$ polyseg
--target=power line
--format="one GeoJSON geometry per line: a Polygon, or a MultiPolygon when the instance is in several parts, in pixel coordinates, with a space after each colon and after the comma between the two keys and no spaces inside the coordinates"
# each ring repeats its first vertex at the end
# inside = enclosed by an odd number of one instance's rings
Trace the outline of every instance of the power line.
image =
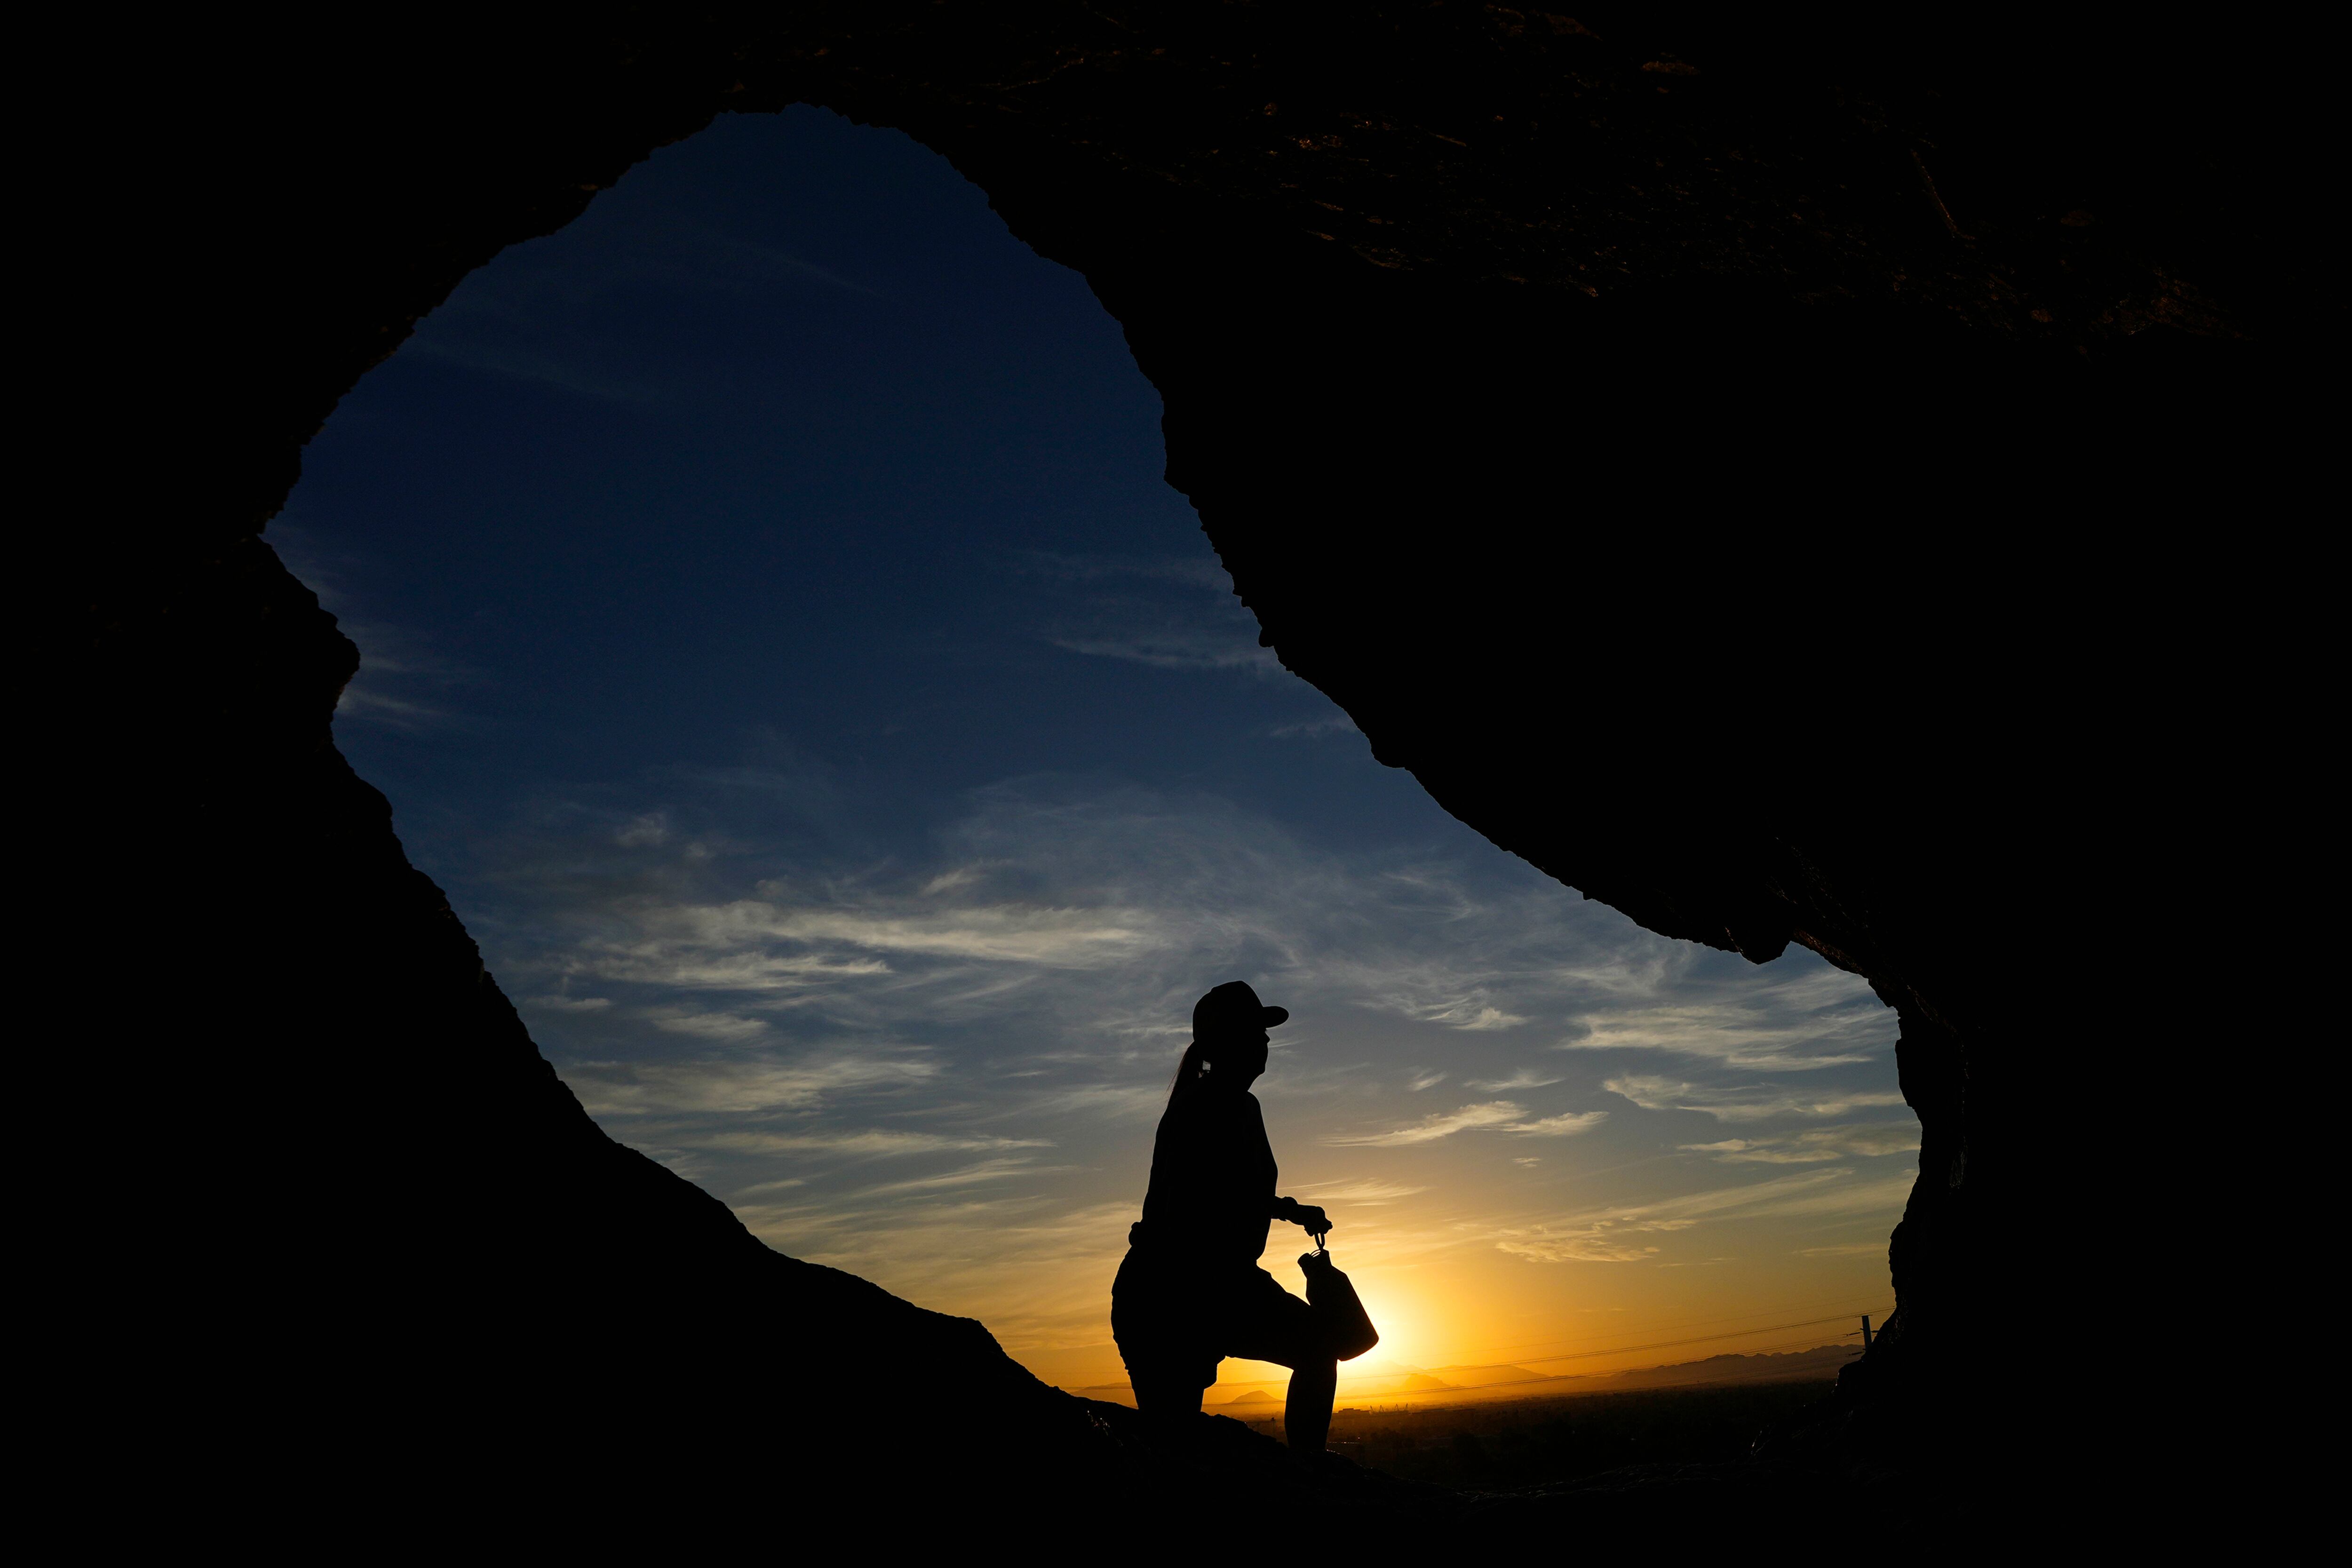
{"type": "MultiPolygon", "coordinates": [[[[1693,1320],[1681,1324],[1657,1325],[1652,1331],[1662,1330],[1668,1331],[1692,1327],[1701,1327],[1782,1310],[1808,1310],[1808,1306],[1783,1309],[1764,1309],[1759,1311],[1733,1314],[1708,1320],[1693,1320]]],[[[1531,1350],[1560,1342],[1557,1338],[1546,1341],[1522,1342],[1519,1346],[1488,1347],[1488,1352],[1503,1356],[1509,1360],[1528,1359],[1511,1355],[1513,1350],[1531,1350]]],[[[1813,1309],[1825,1310],[1832,1307],[1853,1307],[1854,1311],[1842,1315],[1858,1315],[1862,1304],[1874,1304],[1882,1299],[1874,1294],[1871,1297],[1841,1299],[1835,1302],[1817,1304],[1813,1309]]],[[[1759,1329],[1757,1332],[1774,1331],[1769,1329],[1759,1329]]]]}
{"type": "MultiPolygon", "coordinates": [[[[1528,1385],[1564,1380],[1559,1377],[1539,1375],[1522,1379],[1513,1379],[1465,1387],[1433,1390],[1407,1390],[1375,1397],[1405,1397],[1417,1394],[1438,1395],[1452,1394],[1477,1394],[1492,1388],[1528,1385]]],[[[1810,1337],[1804,1340],[1788,1342],[1780,1345],[1761,1347],[1752,1353],[1772,1353],[1782,1351],[1814,1347],[1810,1337]]],[[[1360,1379],[1356,1381],[1378,1381],[1373,1379],[1360,1379]]]]}
{"type": "MultiPolygon", "coordinates": [[[[1706,1336],[1640,1346],[1625,1347],[1619,1351],[1582,1352],[1576,1356],[1526,1358],[1527,1362],[1536,1364],[1565,1360],[1582,1359],[1622,1353],[1633,1353],[1643,1350],[1667,1348],[1756,1334],[1774,1332],[1788,1329],[1814,1326],[1822,1323],[1846,1321],[1846,1314],[1842,1316],[1748,1331],[1745,1333],[1706,1336]]],[[[1463,1391],[1471,1392],[1483,1388],[1517,1385],[1521,1384],[1555,1381],[1555,1375],[1540,1375],[1532,1378],[1504,1380],[1494,1383],[1466,1386],[1463,1391]]],[[[1787,1342],[1782,1344],[1759,1347],[1746,1353],[1771,1353],[1790,1348],[1811,1348],[1817,1337],[1809,1335],[1805,1340],[1787,1342]]],[[[1340,1382],[1391,1381],[1388,1378],[1368,1374],[1352,1379],[1342,1378],[1340,1382]]]]}

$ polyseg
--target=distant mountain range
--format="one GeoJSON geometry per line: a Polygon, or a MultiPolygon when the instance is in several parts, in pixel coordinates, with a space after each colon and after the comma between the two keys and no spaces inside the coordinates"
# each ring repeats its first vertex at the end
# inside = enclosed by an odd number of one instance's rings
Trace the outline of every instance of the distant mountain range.
{"type": "Polygon", "coordinates": [[[1494,1364],[1472,1366],[1451,1366],[1435,1369],[1426,1375],[1442,1380],[1445,1385],[1465,1389],[1474,1389],[1497,1384],[1551,1380],[1546,1375],[1515,1365],[1494,1364]]]}
{"type": "Polygon", "coordinates": [[[1838,1370],[1859,1355],[1859,1346],[1831,1345],[1801,1352],[1760,1354],[1722,1354],[1696,1362],[1622,1373],[1604,1379],[1579,1380],[1606,1383],[1612,1388],[1652,1387],[1706,1384],[1782,1382],[1835,1378],[1838,1370]]]}
{"type": "Polygon", "coordinates": [[[1761,1383],[1834,1378],[1837,1370],[1855,1356],[1856,1347],[1833,1345],[1798,1352],[1748,1354],[1727,1353],[1695,1362],[1601,1374],[1543,1373],[1514,1365],[1435,1368],[1426,1375],[1465,1391],[1538,1388],[1544,1393],[1601,1392],[1618,1389],[1708,1384],[1761,1383]]]}

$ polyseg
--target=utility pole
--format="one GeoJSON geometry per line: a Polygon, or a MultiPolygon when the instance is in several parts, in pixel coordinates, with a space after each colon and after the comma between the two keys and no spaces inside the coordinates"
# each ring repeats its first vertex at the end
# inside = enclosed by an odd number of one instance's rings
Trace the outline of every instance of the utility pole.
{"type": "Polygon", "coordinates": [[[1861,1335],[1864,1342],[1863,1346],[1864,1353],[1867,1354],[1873,1342],[1873,1332],[1870,1314],[1862,1314],[1861,1319],[1861,1335]]]}

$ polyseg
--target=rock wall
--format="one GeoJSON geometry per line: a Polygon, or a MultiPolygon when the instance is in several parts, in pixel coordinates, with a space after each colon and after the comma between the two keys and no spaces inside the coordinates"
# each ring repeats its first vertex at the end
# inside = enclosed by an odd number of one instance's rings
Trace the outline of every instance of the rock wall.
{"type": "MultiPolygon", "coordinates": [[[[1171,481],[1191,497],[1271,646],[1465,823],[1654,930],[1768,961],[1794,941],[1868,978],[1903,1016],[1902,1087],[1927,1128],[1920,1184],[1893,1247],[1900,1309],[1806,1449],[1925,1474],[1975,1452],[2059,1302],[2112,1289],[2118,1220],[2084,1173],[2106,1157],[2084,1120],[2129,1114],[2142,1068],[2178,1047],[2183,1010],[2142,935],[2151,905],[2254,873],[2190,806],[2225,786],[2208,760],[2256,728],[2215,693],[2269,647],[2179,635],[2243,580],[2227,552],[2184,561],[2161,542],[2186,520],[2256,505],[2258,420],[2285,312],[2245,175],[2253,135],[2238,42],[2000,13],[1856,24],[1693,7],[929,5],[578,8],[545,29],[415,15],[311,35],[213,19],[115,58],[124,121],[48,232],[79,288],[56,384],[93,448],[137,448],[74,577],[93,631],[73,676],[105,721],[72,772],[103,870],[59,880],[76,930],[119,932],[127,905],[175,911],[137,965],[83,942],[73,984],[109,1008],[103,1067],[58,1066],[59,1096],[101,1082],[135,1148],[63,1223],[69,1241],[133,1225],[138,1277],[170,1279],[177,1310],[157,1320],[145,1292],[93,1287],[90,1321],[123,1343],[121,1398],[185,1436],[231,1408],[277,1427],[442,1433],[430,1482],[527,1453],[578,1479],[719,1458],[769,1401],[825,1394],[696,1359],[697,1325],[723,1316],[907,1368],[868,1437],[950,1386],[1041,1453],[1079,1452],[1102,1426],[1007,1363],[982,1331],[761,1248],[716,1202],[604,1137],[542,1062],[437,891],[404,860],[383,802],[334,752],[328,718],[356,653],[261,541],[310,437],[354,380],[498,248],[559,227],[644,155],[725,113],[813,102],[915,134],[982,186],[1018,236],[1086,274],[1165,397],[1171,481]],[[471,1100],[403,1092],[422,1066],[471,1100]]],[[[830,1462],[797,1450],[766,1481],[830,1462]]]]}

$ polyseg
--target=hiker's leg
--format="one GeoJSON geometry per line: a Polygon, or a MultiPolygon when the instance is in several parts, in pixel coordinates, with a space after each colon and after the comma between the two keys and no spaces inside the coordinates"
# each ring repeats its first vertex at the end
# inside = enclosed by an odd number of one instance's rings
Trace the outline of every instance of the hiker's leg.
{"type": "Polygon", "coordinates": [[[1336,1390],[1337,1361],[1327,1359],[1295,1366],[1289,1381],[1286,1406],[1286,1427],[1289,1447],[1298,1453],[1320,1453],[1326,1448],[1336,1390]]]}
{"type": "Polygon", "coordinates": [[[1228,1355],[1276,1363],[1291,1368],[1286,1403],[1285,1424],[1288,1445],[1295,1453],[1310,1454],[1325,1451],[1337,1383],[1337,1362],[1328,1327],[1309,1303],[1287,1292],[1262,1269],[1250,1269],[1235,1293],[1234,1332],[1224,1348],[1228,1355]]]}

